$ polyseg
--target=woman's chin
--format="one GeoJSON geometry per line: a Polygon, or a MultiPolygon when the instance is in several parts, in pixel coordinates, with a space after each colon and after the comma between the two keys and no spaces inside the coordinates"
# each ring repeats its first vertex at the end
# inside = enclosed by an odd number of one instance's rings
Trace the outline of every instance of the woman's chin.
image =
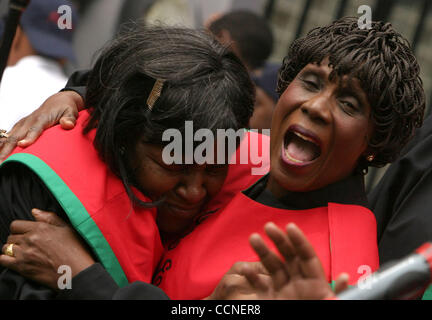
{"type": "Polygon", "coordinates": [[[271,167],[269,181],[274,181],[273,193],[276,195],[287,191],[294,192],[306,192],[315,190],[320,188],[318,176],[317,166],[319,162],[313,162],[308,165],[299,166],[290,164],[284,161],[281,156],[271,167]]]}

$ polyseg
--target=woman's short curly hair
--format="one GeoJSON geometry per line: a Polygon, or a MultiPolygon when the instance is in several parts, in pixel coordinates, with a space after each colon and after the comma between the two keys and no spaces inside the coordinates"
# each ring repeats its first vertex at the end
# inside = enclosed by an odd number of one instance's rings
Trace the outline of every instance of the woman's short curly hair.
{"type": "Polygon", "coordinates": [[[360,29],[357,18],[348,17],[337,20],[328,26],[315,28],[304,37],[293,42],[279,72],[277,92],[281,94],[302,69],[309,63],[319,63],[328,56],[333,71],[330,77],[347,75],[357,78],[366,94],[371,107],[371,118],[375,129],[369,140],[369,151],[375,156],[373,161],[366,163],[365,159],[361,159],[360,167],[374,166],[379,167],[395,160],[403,147],[413,135],[416,128],[420,127],[423,121],[425,106],[425,97],[422,82],[419,76],[420,68],[409,43],[394,29],[390,23],[380,22],[372,22],[371,29],[360,29]]]}

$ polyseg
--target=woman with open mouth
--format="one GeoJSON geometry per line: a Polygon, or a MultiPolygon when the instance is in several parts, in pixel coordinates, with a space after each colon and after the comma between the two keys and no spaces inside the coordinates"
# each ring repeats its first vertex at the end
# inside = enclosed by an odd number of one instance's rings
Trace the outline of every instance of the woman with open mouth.
{"type": "MultiPolygon", "coordinates": [[[[274,111],[271,131],[270,154],[271,171],[250,188],[238,194],[223,211],[208,218],[174,248],[166,253],[159,273],[155,276],[156,284],[173,299],[201,299],[210,295],[226,271],[237,261],[258,261],[247,240],[251,233],[262,233],[264,223],[270,221],[282,228],[289,223],[295,223],[304,233],[312,244],[323,265],[328,282],[333,284],[343,271],[349,274],[349,283],[353,284],[379,267],[375,217],[368,207],[364,186],[364,176],[368,166],[381,166],[393,160],[422,122],[425,100],[417,62],[409,46],[389,23],[374,22],[370,30],[360,30],[355,18],[344,18],[326,27],[313,29],[305,38],[294,41],[279,74],[278,90],[280,97],[274,111]]],[[[217,289],[212,297],[221,298],[217,289]]]]}
{"type": "Polygon", "coordinates": [[[280,227],[293,222],[301,229],[313,246],[323,266],[327,280],[331,285],[343,271],[349,274],[349,284],[355,284],[359,278],[375,271],[379,267],[375,217],[368,207],[364,186],[364,176],[369,166],[382,166],[396,158],[400,150],[412,136],[415,129],[421,126],[425,104],[424,95],[417,62],[408,43],[389,23],[373,22],[370,29],[360,29],[355,18],[343,18],[327,26],[314,29],[293,43],[279,73],[278,90],[280,97],[273,115],[270,146],[271,168],[269,173],[248,189],[237,194],[224,209],[209,216],[188,235],[170,245],[153,278],[153,283],[158,286],[172,299],[226,298],[220,291],[213,292],[219,281],[236,261],[259,261],[248,240],[251,233],[262,233],[263,226],[270,220],[280,227]]]}

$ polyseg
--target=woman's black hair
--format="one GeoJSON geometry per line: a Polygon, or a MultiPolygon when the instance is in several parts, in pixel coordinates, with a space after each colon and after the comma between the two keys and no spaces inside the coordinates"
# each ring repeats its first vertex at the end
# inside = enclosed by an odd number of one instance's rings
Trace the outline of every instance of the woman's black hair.
{"type": "Polygon", "coordinates": [[[127,28],[102,51],[89,77],[85,101],[90,108],[91,116],[84,133],[96,128],[94,144],[100,156],[114,173],[120,177],[130,198],[144,206],[131,191],[130,186],[136,184],[133,178],[133,171],[125,155],[132,154],[139,139],[152,144],[165,145],[169,143],[162,141],[162,135],[165,130],[174,128],[184,133],[185,121],[193,121],[194,130],[207,128],[214,132],[218,129],[238,129],[247,127],[249,119],[253,113],[254,95],[254,87],[245,68],[237,57],[229,50],[220,45],[213,37],[205,32],[191,29],[171,27],[146,27],[140,23],[127,28]],[[150,111],[146,103],[156,79],[164,81],[161,96],[150,111]]]}
{"type": "Polygon", "coordinates": [[[309,63],[319,63],[328,56],[333,71],[330,77],[347,75],[357,78],[366,94],[371,107],[371,118],[374,128],[373,134],[369,139],[369,152],[374,155],[373,161],[369,162],[362,158],[359,164],[360,169],[365,169],[369,165],[379,167],[395,160],[403,147],[413,135],[416,128],[420,127],[423,121],[425,106],[425,98],[422,82],[419,76],[420,69],[409,43],[394,29],[390,23],[378,22],[372,22],[371,29],[360,29],[357,18],[347,17],[338,20],[327,26],[313,29],[303,38],[298,39],[293,42],[279,72],[278,87],[278,93],[281,94],[301,70],[309,63]]]}

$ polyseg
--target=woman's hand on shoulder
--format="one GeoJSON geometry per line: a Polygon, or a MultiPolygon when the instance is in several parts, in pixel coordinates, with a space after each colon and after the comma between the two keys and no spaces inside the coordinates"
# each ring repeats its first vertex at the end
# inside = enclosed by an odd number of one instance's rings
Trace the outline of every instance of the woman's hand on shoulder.
{"type": "Polygon", "coordinates": [[[13,151],[16,146],[26,147],[34,143],[42,133],[45,130],[59,123],[62,128],[67,130],[74,128],[79,111],[83,109],[84,103],[83,99],[77,92],[71,91],[64,91],[55,94],[50,97],[37,109],[29,115],[17,122],[8,134],[8,138],[0,138],[0,163],[6,159],[9,154],[13,151]]]}

